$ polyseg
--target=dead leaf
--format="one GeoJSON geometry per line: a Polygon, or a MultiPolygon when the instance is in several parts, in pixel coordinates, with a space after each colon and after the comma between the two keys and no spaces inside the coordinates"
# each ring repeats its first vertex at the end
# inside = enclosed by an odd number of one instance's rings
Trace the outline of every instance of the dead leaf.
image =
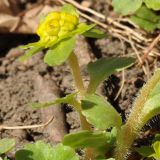
{"type": "Polygon", "coordinates": [[[6,30],[10,32],[14,31],[18,24],[20,20],[20,18],[19,17],[15,17],[7,14],[0,13],[0,31],[6,30]]]}

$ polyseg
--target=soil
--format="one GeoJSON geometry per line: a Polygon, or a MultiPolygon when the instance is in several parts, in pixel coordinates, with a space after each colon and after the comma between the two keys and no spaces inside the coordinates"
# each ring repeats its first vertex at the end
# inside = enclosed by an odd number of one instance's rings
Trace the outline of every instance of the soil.
{"type": "MultiPolygon", "coordinates": [[[[11,56],[16,53],[14,52],[21,54],[22,51],[18,49],[12,49],[9,53],[6,58],[1,61],[0,72],[0,105],[0,120],[2,125],[9,126],[13,126],[30,125],[44,123],[43,113],[46,114],[40,110],[33,110],[29,105],[30,102],[48,101],[47,100],[44,95],[43,98],[40,95],[43,93],[53,99],[48,100],[52,100],[58,97],[58,91],[57,87],[53,81],[52,87],[54,87],[54,94],[49,92],[46,88],[47,88],[46,82],[42,84],[39,82],[46,80],[49,82],[51,78],[49,79],[46,78],[48,73],[47,69],[48,69],[46,65],[41,61],[41,56],[34,57],[34,59],[29,61],[28,64],[21,64],[17,59],[11,56]],[[45,74],[45,77],[41,76],[45,74]],[[45,87],[45,91],[43,91],[44,89],[45,87]]],[[[17,143],[18,145],[22,145],[22,144],[30,141],[34,141],[40,139],[44,139],[47,141],[51,141],[50,133],[46,132],[43,128],[38,128],[31,130],[2,130],[0,134],[1,138],[6,137],[16,137],[17,143]]],[[[56,134],[52,133],[52,138],[56,138],[51,142],[57,142],[62,135],[57,136],[58,132],[56,134]]],[[[66,132],[64,128],[65,128],[65,124],[62,124],[62,126],[59,124],[64,130],[63,136],[66,132]]],[[[45,119],[45,123],[52,115],[47,114],[47,119],[45,119]]],[[[59,119],[63,122],[63,118],[59,119]]],[[[63,114],[60,115],[63,117],[63,114]]]]}
{"type": "MultiPolygon", "coordinates": [[[[18,61],[18,57],[23,54],[22,50],[17,48],[20,44],[34,41],[37,37],[34,35],[0,35],[0,39],[8,39],[2,42],[4,46],[0,45],[0,96],[0,125],[12,126],[31,125],[45,123],[53,114],[55,118],[51,124],[45,128],[30,129],[22,130],[0,130],[0,138],[8,137],[12,137],[16,138],[17,144],[17,148],[19,148],[26,143],[41,140],[49,141],[54,144],[61,140],[64,134],[68,132],[73,132],[80,129],[80,123],[78,115],[70,106],[62,105],[64,106],[59,106],[43,110],[33,110],[29,105],[30,102],[38,102],[52,100],[66,95],[74,91],[74,86],[70,71],[66,64],[60,65],[62,66],[52,68],[43,63],[42,59],[44,53],[40,53],[24,64],[18,61]]],[[[113,75],[100,86],[98,92],[107,97],[110,102],[122,116],[124,121],[129,113],[130,113],[133,102],[140,89],[151,75],[154,68],[154,61],[152,58],[149,63],[149,71],[147,77],[144,73],[141,67],[135,66],[124,71],[124,84],[120,94],[115,100],[115,98],[121,86],[122,80],[122,73],[120,73],[113,75]]],[[[80,37],[77,42],[76,54],[80,57],[80,63],[86,86],[88,82],[88,76],[85,65],[92,59],[101,57],[120,56],[134,56],[131,47],[126,44],[122,44],[120,40],[113,38],[109,35],[107,37],[100,40],[85,39],[80,37]]],[[[95,0],[91,1],[87,0],[91,3],[92,8],[106,15],[110,14],[110,8],[106,5],[105,0],[95,0]]],[[[156,66],[160,65],[158,61],[156,66]]]]}
{"type": "MultiPolygon", "coordinates": [[[[42,140],[49,141],[54,144],[60,141],[63,136],[69,131],[75,131],[80,128],[80,124],[78,114],[69,106],[63,106],[63,109],[59,106],[47,109],[39,110],[34,110],[28,105],[32,102],[47,102],[55,99],[70,93],[75,90],[73,88],[73,81],[71,77],[70,69],[65,64],[59,67],[52,68],[43,63],[43,53],[39,53],[31,59],[25,64],[18,61],[18,57],[25,53],[17,47],[9,50],[5,57],[1,57],[0,62],[0,121],[1,125],[6,126],[12,126],[32,125],[44,123],[47,121],[54,115],[54,123],[44,129],[43,128],[20,130],[1,130],[0,133],[1,138],[8,137],[15,137],[17,144],[17,148],[28,142],[32,142],[38,140],[42,140]],[[46,132],[46,128],[49,128],[48,132],[46,132]]],[[[86,77],[86,70],[84,65],[90,61],[89,50],[88,45],[84,38],[79,37],[78,42],[79,42],[75,50],[76,53],[84,60],[80,62],[80,65],[84,74],[84,77],[86,77]],[[84,47],[80,50],[82,43],[84,47]],[[87,56],[83,54],[85,52],[87,56]]]]}

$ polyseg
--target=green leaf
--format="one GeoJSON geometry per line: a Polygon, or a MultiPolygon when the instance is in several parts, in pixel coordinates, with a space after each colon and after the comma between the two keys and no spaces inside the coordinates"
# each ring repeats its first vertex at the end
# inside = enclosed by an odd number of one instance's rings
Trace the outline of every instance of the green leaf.
{"type": "Polygon", "coordinates": [[[88,88],[88,93],[94,93],[96,90],[98,86],[103,80],[107,79],[110,75],[114,73],[122,70],[126,68],[132,66],[135,61],[135,59],[133,58],[119,57],[116,57],[112,58],[102,58],[96,61],[97,62],[92,62],[87,65],[89,66],[87,66],[90,77],[90,82],[88,88]]]}
{"type": "Polygon", "coordinates": [[[63,40],[59,43],[54,46],[48,50],[44,58],[44,62],[48,64],[50,66],[56,66],[61,64],[65,62],[70,55],[73,50],[75,46],[75,44],[76,38],[74,37],[73,37],[63,40]]]}
{"type": "Polygon", "coordinates": [[[153,157],[158,160],[160,157],[160,141],[156,141],[153,145],[153,148],[155,153],[151,154],[150,157],[153,157]]]}
{"type": "Polygon", "coordinates": [[[139,26],[147,31],[149,31],[149,32],[154,30],[154,29],[158,28],[158,25],[160,21],[160,17],[159,16],[155,14],[155,12],[149,9],[145,6],[142,6],[135,14],[134,16],[131,16],[130,20],[131,18],[131,22],[132,21],[139,26]]]}
{"type": "Polygon", "coordinates": [[[144,106],[142,111],[141,112],[141,117],[143,124],[141,125],[144,125],[153,117],[159,114],[160,114],[160,103],[159,98],[160,100],[160,94],[157,94],[153,96],[147,100],[144,106]]]}
{"type": "Polygon", "coordinates": [[[159,15],[158,15],[153,11],[149,9],[144,5],[142,5],[142,6],[135,14],[136,16],[143,19],[148,21],[157,23],[160,19],[159,15]]]}
{"type": "Polygon", "coordinates": [[[26,144],[24,148],[25,149],[20,150],[17,152],[16,153],[15,158],[16,156],[16,160],[23,160],[21,159],[26,160],[52,160],[53,158],[53,149],[49,144],[45,144],[45,143],[41,141],[38,141],[34,144],[26,144]]]}
{"type": "Polygon", "coordinates": [[[75,7],[70,4],[66,4],[62,7],[61,11],[74,15],[78,17],[79,15],[75,7]]]}
{"type": "Polygon", "coordinates": [[[154,151],[152,147],[148,146],[143,146],[139,148],[135,148],[135,149],[138,153],[144,157],[148,157],[154,153],[154,151]]]}
{"type": "Polygon", "coordinates": [[[154,10],[160,10],[160,0],[144,0],[144,2],[148,8],[150,8],[154,10]]]}
{"type": "Polygon", "coordinates": [[[75,149],[70,148],[72,147],[65,146],[61,144],[58,144],[55,149],[54,152],[53,157],[54,158],[50,160],[79,160],[79,159],[74,150],[75,149]]]}
{"type": "Polygon", "coordinates": [[[160,141],[160,134],[156,134],[152,142],[153,143],[157,141],[160,141]]]}
{"type": "Polygon", "coordinates": [[[133,14],[135,12],[140,8],[143,2],[143,0],[113,0],[112,3],[113,6],[115,11],[122,14],[123,15],[133,14]]]}
{"type": "Polygon", "coordinates": [[[141,18],[134,16],[133,16],[130,18],[131,20],[132,21],[136,24],[141,28],[147,31],[147,32],[151,32],[155,30],[157,27],[157,23],[154,23],[141,18]]]}
{"type": "Polygon", "coordinates": [[[35,109],[44,108],[58,104],[65,103],[72,105],[76,104],[75,103],[75,97],[77,94],[78,93],[74,93],[70,94],[62,98],[59,98],[53,101],[45,103],[31,103],[31,106],[35,109]]]}
{"type": "Polygon", "coordinates": [[[159,114],[160,114],[160,100],[159,102],[160,96],[160,90],[159,92],[160,82],[159,78],[160,76],[160,70],[157,70],[153,76],[152,77],[149,83],[150,84],[147,84],[151,91],[150,92],[150,93],[146,99],[144,106],[142,109],[142,110],[139,117],[140,121],[140,125],[139,128],[141,128],[153,117],[159,114]],[[151,88],[151,83],[150,85],[151,81],[154,86],[154,87],[151,88]]]}
{"type": "Polygon", "coordinates": [[[81,131],[77,133],[72,133],[65,136],[62,142],[63,144],[71,147],[75,149],[81,148],[85,148],[90,147],[96,148],[104,146],[108,144],[112,141],[112,136],[110,132],[99,132],[85,131],[81,131]]]}
{"type": "Polygon", "coordinates": [[[62,42],[66,40],[67,39],[75,37],[77,35],[81,35],[85,32],[86,32],[96,26],[95,25],[95,24],[88,25],[84,23],[79,23],[77,27],[71,32],[68,33],[63,36],[60,36],[58,40],[52,44],[52,46],[56,45],[57,43],[57,45],[62,42]]]}
{"type": "Polygon", "coordinates": [[[24,149],[17,152],[16,153],[16,160],[78,160],[78,158],[75,153],[73,149],[69,147],[65,146],[61,145],[63,144],[59,144],[54,148],[52,148],[51,145],[43,143],[42,141],[38,141],[34,144],[29,144],[25,145],[24,149]]]}
{"type": "Polygon", "coordinates": [[[22,56],[18,59],[22,62],[30,58],[39,51],[42,50],[42,47],[38,46],[36,46],[31,48],[25,53],[26,54],[22,56]]]}
{"type": "Polygon", "coordinates": [[[80,23],[74,31],[72,31],[71,36],[72,34],[75,35],[80,35],[90,30],[97,25],[94,24],[88,25],[84,23],[80,23]]]}
{"type": "Polygon", "coordinates": [[[160,94],[160,82],[158,83],[157,84],[153,89],[151,93],[149,95],[150,100],[152,98],[155,96],[160,94]]]}
{"type": "Polygon", "coordinates": [[[27,49],[35,47],[39,47],[42,46],[42,42],[41,41],[37,41],[39,42],[35,42],[24,45],[18,47],[22,49],[27,49]]]}
{"type": "Polygon", "coordinates": [[[89,94],[87,95],[86,95],[84,100],[82,100],[82,114],[86,117],[87,121],[91,124],[96,128],[100,130],[104,130],[108,128],[113,127],[115,126],[119,128],[121,126],[122,122],[121,118],[117,111],[113,108],[111,104],[110,104],[103,98],[97,95],[93,94],[89,94]]]}
{"type": "Polygon", "coordinates": [[[11,150],[15,145],[15,140],[13,139],[3,138],[5,139],[1,139],[0,142],[0,155],[5,153],[11,150]]]}
{"type": "Polygon", "coordinates": [[[93,28],[89,30],[83,33],[83,34],[85,37],[96,38],[103,38],[107,35],[105,33],[98,29],[93,28]]]}

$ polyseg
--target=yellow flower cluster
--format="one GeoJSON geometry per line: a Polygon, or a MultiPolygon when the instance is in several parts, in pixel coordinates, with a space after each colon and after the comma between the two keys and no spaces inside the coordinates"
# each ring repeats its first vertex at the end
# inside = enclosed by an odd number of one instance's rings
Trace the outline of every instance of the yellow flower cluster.
{"type": "Polygon", "coordinates": [[[77,16],[64,12],[51,12],[53,13],[49,13],[45,18],[39,25],[37,29],[37,33],[40,37],[40,41],[46,45],[48,47],[52,45],[55,42],[61,37],[67,35],[67,34],[75,29],[78,23],[79,19],[77,16]]]}

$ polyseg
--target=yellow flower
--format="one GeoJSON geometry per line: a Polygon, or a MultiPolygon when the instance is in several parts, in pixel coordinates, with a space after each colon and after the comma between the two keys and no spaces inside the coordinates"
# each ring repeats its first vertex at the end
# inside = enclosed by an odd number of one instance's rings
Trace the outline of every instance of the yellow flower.
{"type": "Polygon", "coordinates": [[[37,29],[37,34],[39,35],[41,43],[45,45],[45,47],[49,47],[53,45],[58,39],[66,35],[70,32],[74,30],[78,24],[79,18],[77,16],[64,12],[50,12],[45,18],[39,25],[37,29]]]}

